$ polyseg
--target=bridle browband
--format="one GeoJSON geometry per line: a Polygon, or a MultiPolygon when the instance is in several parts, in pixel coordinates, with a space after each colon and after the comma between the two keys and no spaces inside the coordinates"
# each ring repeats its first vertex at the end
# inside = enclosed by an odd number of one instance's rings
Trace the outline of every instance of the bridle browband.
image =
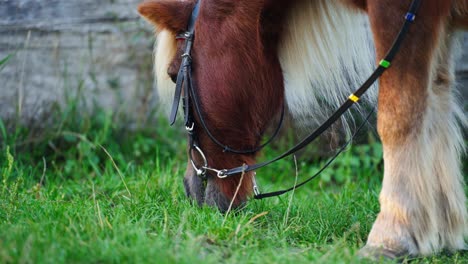
{"type": "MultiPolygon", "coordinates": [[[[400,31],[388,52],[368,79],[324,122],[314,131],[293,147],[282,154],[270,160],[252,165],[245,165],[229,169],[216,169],[209,166],[205,155],[197,143],[197,138],[194,128],[195,124],[193,114],[191,110],[193,108],[198,116],[198,120],[210,139],[217,145],[222,148],[224,152],[230,152],[236,154],[244,154],[255,153],[267,145],[275,138],[279,131],[283,121],[284,115],[284,101],[282,108],[279,124],[276,129],[271,138],[261,145],[250,149],[242,150],[235,149],[223,144],[212,134],[205,121],[202,114],[202,110],[197,92],[193,85],[192,80],[191,72],[192,61],[191,52],[195,35],[195,23],[199,13],[201,0],[197,0],[194,7],[188,24],[187,31],[182,34],[177,36],[178,39],[185,39],[185,46],[181,64],[177,77],[176,86],[170,117],[170,124],[173,125],[176,119],[177,113],[183,90],[183,105],[185,126],[189,137],[189,155],[190,161],[198,176],[206,179],[206,171],[215,172],[217,177],[222,179],[243,173],[257,170],[268,165],[293,154],[305,147],[316,139],[330,127],[352,106],[359,101],[362,96],[391,65],[391,63],[398,52],[404,39],[408,33],[409,27],[416,18],[416,12],[421,4],[421,0],[413,0],[408,11],[405,16],[405,21],[400,31]],[[193,151],[198,153],[203,163],[201,166],[197,166],[193,158],[193,151]]],[[[371,116],[374,111],[372,110],[366,117],[365,121],[360,125],[352,136],[322,168],[315,174],[304,181],[288,189],[280,191],[262,194],[258,192],[256,185],[254,183],[254,198],[259,199],[281,195],[297,188],[305,184],[316,177],[324,170],[342,153],[364,126],[371,116]]]]}

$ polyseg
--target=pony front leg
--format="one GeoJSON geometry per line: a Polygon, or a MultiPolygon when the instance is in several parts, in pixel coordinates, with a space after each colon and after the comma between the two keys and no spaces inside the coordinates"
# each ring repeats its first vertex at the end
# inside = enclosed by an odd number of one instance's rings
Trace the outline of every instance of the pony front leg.
{"type": "MultiPolygon", "coordinates": [[[[394,62],[391,69],[381,77],[379,96],[378,131],[383,143],[384,155],[384,179],[379,199],[381,209],[369,235],[366,247],[361,250],[361,254],[367,256],[395,258],[404,255],[428,255],[444,249],[457,250],[465,248],[464,238],[467,228],[467,216],[462,176],[460,166],[460,155],[464,147],[462,134],[457,124],[456,115],[459,111],[450,91],[453,75],[450,59],[450,44],[448,30],[448,19],[450,12],[450,1],[424,1],[418,14],[417,19],[394,62]]],[[[395,19],[402,16],[401,12],[407,8],[407,1],[392,1],[386,4],[382,1],[368,1],[367,8],[373,32],[378,56],[382,58],[401,25],[401,20],[395,19]]]]}

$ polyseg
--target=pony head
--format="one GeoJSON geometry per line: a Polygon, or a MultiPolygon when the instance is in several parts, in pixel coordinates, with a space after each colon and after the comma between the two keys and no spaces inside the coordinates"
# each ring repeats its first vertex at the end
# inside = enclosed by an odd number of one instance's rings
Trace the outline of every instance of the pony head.
{"type": "MultiPolygon", "coordinates": [[[[276,4],[270,8],[268,3],[273,1],[204,0],[201,4],[199,15],[195,24],[195,36],[192,51],[192,75],[193,85],[197,92],[201,107],[201,114],[213,136],[225,145],[235,149],[253,149],[259,146],[263,135],[270,121],[280,112],[284,98],[282,73],[276,52],[283,9],[276,4]]],[[[180,66],[184,43],[176,40],[176,35],[185,31],[196,1],[151,0],[141,3],[138,9],[141,15],[156,26],[158,37],[156,55],[156,74],[160,97],[173,97],[175,85],[171,80],[175,80],[180,66]]],[[[189,158],[184,180],[185,189],[188,196],[200,205],[204,203],[218,207],[221,211],[242,206],[251,194],[253,189],[254,172],[248,172],[221,180],[213,171],[206,171],[206,180],[197,176],[189,158]]],[[[192,109],[194,116],[194,130],[198,145],[204,154],[209,168],[226,169],[255,163],[256,152],[243,154],[230,153],[212,141],[200,123],[200,116],[192,109]]],[[[202,156],[189,148],[195,164],[203,164],[202,156]]]]}

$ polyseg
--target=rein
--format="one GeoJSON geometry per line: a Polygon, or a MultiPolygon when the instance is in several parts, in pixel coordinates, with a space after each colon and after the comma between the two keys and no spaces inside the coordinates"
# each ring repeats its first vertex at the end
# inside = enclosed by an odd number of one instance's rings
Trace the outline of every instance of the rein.
{"type": "MultiPolygon", "coordinates": [[[[397,54],[403,41],[407,34],[410,26],[416,17],[416,12],[421,4],[421,0],[413,0],[408,11],[404,17],[405,21],[401,29],[385,57],[380,61],[378,66],[367,80],[353,93],[348,98],[333,114],[314,131],[297,144],[282,154],[270,160],[252,165],[245,165],[229,169],[216,169],[209,166],[205,155],[202,150],[197,144],[197,138],[194,132],[194,119],[191,111],[192,105],[196,112],[202,127],[213,142],[222,148],[224,152],[231,152],[237,154],[255,153],[271,142],[278,134],[284,118],[284,102],[283,105],[279,124],[271,138],[258,147],[246,150],[239,150],[233,149],[223,144],[215,138],[208,128],[203,118],[201,106],[198,95],[193,85],[191,72],[192,61],[191,52],[195,35],[195,23],[199,13],[201,0],[198,0],[195,5],[185,33],[176,37],[185,39],[185,46],[181,65],[178,73],[174,98],[170,119],[170,124],[173,125],[176,119],[177,113],[183,90],[183,98],[184,120],[189,139],[189,157],[192,165],[198,176],[206,179],[206,171],[214,172],[218,178],[224,179],[238,174],[256,170],[266,166],[293,154],[302,149],[317,138],[331,126],[352,106],[357,103],[362,96],[391,65],[392,61],[397,54]],[[204,162],[201,166],[196,166],[193,156],[193,151],[197,152],[204,162]]],[[[295,189],[305,184],[316,177],[324,170],[342,153],[364,126],[371,116],[374,111],[372,110],[366,117],[365,121],[361,124],[351,137],[323,167],[315,174],[306,180],[288,189],[280,191],[262,194],[258,192],[256,184],[254,184],[254,199],[260,199],[271,197],[278,196],[295,189]]]]}

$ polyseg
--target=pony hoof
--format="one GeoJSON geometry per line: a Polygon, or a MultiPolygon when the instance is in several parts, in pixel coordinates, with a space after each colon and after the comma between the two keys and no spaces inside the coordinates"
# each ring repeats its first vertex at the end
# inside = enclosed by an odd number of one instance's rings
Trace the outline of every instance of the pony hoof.
{"type": "Polygon", "coordinates": [[[409,254],[405,251],[401,251],[380,247],[370,246],[366,245],[358,252],[358,256],[362,258],[368,259],[374,261],[392,260],[396,260],[400,262],[409,254]]]}

